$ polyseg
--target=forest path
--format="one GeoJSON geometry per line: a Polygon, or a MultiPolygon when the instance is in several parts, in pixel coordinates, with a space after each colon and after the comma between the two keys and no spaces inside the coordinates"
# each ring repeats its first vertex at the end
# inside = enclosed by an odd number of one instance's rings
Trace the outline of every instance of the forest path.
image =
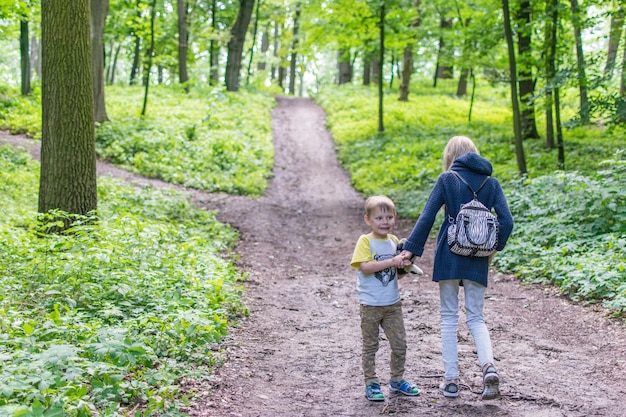
{"type": "MultiPolygon", "coordinates": [[[[417,397],[389,396],[384,403],[370,403],[364,398],[360,359],[360,334],[355,272],[348,265],[358,236],[369,231],[361,218],[363,199],[351,188],[349,178],[337,163],[332,139],[325,127],[325,113],[309,99],[277,97],[278,105],[273,111],[275,157],[274,176],[264,197],[256,199],[186,190],[199,207],[219,211],[218,218],[236,227],[241,235],[238,266],[249,274],[244,299],[252,314],[229,333],[218,355],[225,361],[208,383],[188,381],[184,387],[198,396],[186,411],[194,417],[371,416],[390,414],[417,416],[449,416],[626,417],[626,326],[605,316],[601,309],[572,304],[550,286],[522,285],[516,278],[493,272],[484,309],[501,378],[502,399],[483,403],[479,398],[481,381],[471,336],[463,322],[459,328],[459,345],[462,385],[459,399],[444,399],[437,389],[442,375],[437,286],[430,279],[433,254],[432,241],[417,262],[427,274],[417,279],[408,278],[400,281],[409,349],[405,376],[423,391],[417,397]]],[[[146,179],[99,161],[98,174],[119,177],[133,183],[179,188],[159,181],[146,179]]],[[[389,378],[388,344],[383,340],[377,359],[379,376],[383,382],[389,378]]],[[[401,219],[395,233],[406,237],[413,223],[401,219]]],[[[24,144],[25,138],[0,134],[0,141],[24,144]]],[[[37,157],[38,144],[31,143],[30,150],[37,157]]]]}

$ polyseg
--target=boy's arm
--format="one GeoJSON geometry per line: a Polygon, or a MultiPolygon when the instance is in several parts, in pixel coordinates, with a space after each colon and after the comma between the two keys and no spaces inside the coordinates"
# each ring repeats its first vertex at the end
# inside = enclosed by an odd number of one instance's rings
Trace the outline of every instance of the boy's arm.
{"type": "Polygon", "coordinates": [[[371,274],[393,267],[398,268],[402,268],[411,265],[411,261],[404,259],[402,256],[398,255],[392,258],[379,261],[374,260],[366,262],[361,262],[359,267],[364,274],[371,274]]]}

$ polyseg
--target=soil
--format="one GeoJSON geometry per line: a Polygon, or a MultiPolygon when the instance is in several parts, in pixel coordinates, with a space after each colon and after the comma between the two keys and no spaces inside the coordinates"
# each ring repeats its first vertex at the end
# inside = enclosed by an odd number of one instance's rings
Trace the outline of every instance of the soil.
{"type": "MultiPolygon", "coordinates": [[[[460,397],[446,400],[437,389],[442,376],[437,285],[431,281],[433,242],[416,262],[425,272],[424,276],[400,280],[409,348],[405,376],[422,390],[417,398],[389,394],[386,384],[382,388],[388,399],[382,403],[369,403],[364,397],[360,358],[360,334],[355,272],[348,266],[358,235],[369,232],[362,219],[363,198],[351,187],[349,176],[338,166],[332,138],[325,127],[325,113],[309,99],[277,97],[277,106],[273,111],[275,162],[273,178],[264,197],[256,199],[186,190],[199,207],[219,211],[218,218],[240,230],[241,239],[237,248],[238,266],[249,274],[244,297],[251,315],[238,323],[214,353],[221,363],[208,381],[185,381],[184,388],[194,399],[185,410],[193,417],[354,416],[362,417],[389,414],[413,416],[494,416],[580,417],[585,416],[626,417],[626,328],[621,321],[609,318],[599,305],[583,306],[569,301],[552,286],[524,285],[515,277],[492,271],[484,310],[501,379],[502,398],[492,401],[480,401],[481,379],[472,339],[460,315],[459,348],[462,379],[460,397]]],[[[98,174],[118,176],[133,183],[169,187],[174,186],[126,172],[103,162],[98,162],[98,174]]],[[[389,347],[381,333],[381,345],[377,359],[379,378],[386,382],[389,377],[389,347]]],[[[37,143],[3,133],[0,140],[26,146],[37,156],[37,143]]],[[[409,234],[414,221],[401,218],[395,232],[401,238],[409,234]]]]}

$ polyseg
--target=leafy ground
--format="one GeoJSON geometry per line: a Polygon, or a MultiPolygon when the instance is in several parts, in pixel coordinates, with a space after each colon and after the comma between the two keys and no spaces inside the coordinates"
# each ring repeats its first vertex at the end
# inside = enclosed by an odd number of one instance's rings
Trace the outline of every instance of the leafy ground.
{"type": "MultiPolygon", "coordinates": [[[[275,155],[274,178],[264,196],[259,199],[188,191],[198,206],[219,210],[219,219],[239,228],[241,239],[237,251],[240,257],[239,267],[249,273],[246,297],[251,316],[234,329],[218,353],[224,362],[209,381],[186,381],[184,388],[197,397],[187,410],[193,416],[308,416],[370,416],[382,414],[433,416],[623,416],[626,408],[626,330],[621,322],[607,318],[600,308],[577,306],[563,297],[552,286],[522,285],[516,278],[492,272],[486,305],[486,315],[502,380],[502,399],[486,403],[479,400],[480,380],[471,337],[463,323],[459,329],[462,381],[461,396],[454,400],[444,399],[436,389],[442,374],[438,330],[438,293],[428,274],[418,280],[401,281],[409,346],[406,376],[423,390],[418,398],[389,397],[384,404],[368,403],[363,397],[360,361],[360,336],[354,271],[348,265],[358,235],[367,231],[362,219],[362,198],[351,188],[348,176],[338,167],[332,141],[324,126],[324,113],[309,100],[280,98],[273,114],[275,155]]],[[[106,164],[99,164],[99,173],[119,176],[131,182],[168,186],[130,174],[106,164]]],[[[378,360],[381,380],[388,379],[388,346],[383,340],[378,360]]],[[[418,263],[426,272],[432,268],[432,244],[418,263]]],[[[396,234],[406,236],[413,222],[401,221],[396,234]]]]}

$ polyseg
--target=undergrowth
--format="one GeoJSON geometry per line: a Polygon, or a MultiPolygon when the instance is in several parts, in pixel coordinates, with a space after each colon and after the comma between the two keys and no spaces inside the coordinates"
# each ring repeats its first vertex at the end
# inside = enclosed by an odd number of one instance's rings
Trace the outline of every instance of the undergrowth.
{"type": "Polygon", "coordinates": [[[86,221],[66,234],[48,235],[39,233],[36,213],[38,166],[29,156],[6,146],[0,149],[0,198],[5,209],[0,222],[0,284],[3,289],[0,300],[0,415],[107,416],[163,413],[179,416],[180,401],[179,382],[185,376],[206,377],[217,359],[211,352],[225,334],[229,322],[248,313],[240,298],[243,277],[227,259],[237,237],[235,230],[217,222],[212,213],[195,209],[182,194],[150,188],[135,189],[108,178],[100,178],[98,222],[86,221]]]}

